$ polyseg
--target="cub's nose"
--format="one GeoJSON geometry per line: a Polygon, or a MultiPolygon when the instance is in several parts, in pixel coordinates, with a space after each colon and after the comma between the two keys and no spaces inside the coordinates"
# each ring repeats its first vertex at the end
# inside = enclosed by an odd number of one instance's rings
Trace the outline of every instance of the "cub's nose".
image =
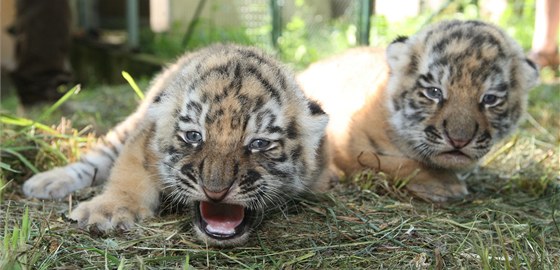
{"type": "Polygon", "coordinates": [[[443,121],[443,127],[445,136],[449,144],[451,144],[455,149],[459,149],[463,148],[471,142],[475,136],[478,130],[478,124],[473,121],[467,121],[464,119],[462,119],[466,121],[458,121],[460,120],[452,121],[443,121]]]}
{"type": "Polygon", "coordinates": [[[457,149],[460,149],[466,146],[470,141],[471,140],[455,139],[448,136],[448,139],[451,145],[457,149]]]}
{"type": "Polygon", "coordinates": [[[210,190],[205,187],[203,187],[203,190],[205,194],[210,200],[214,202],[218,202],[224,199],[227,194],[229,190],[229,188],[224,189],[220,191],[214,191],[210,190]]]}

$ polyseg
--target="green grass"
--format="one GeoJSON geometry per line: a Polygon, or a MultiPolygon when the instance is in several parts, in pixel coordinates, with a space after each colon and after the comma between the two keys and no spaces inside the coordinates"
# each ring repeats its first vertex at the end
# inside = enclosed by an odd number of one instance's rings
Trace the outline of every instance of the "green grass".
{"type": "MultiPolygon", "coordinates": [[[[129,231],[102,236],[79,229],[66,219],[71,208],[100,192],[100,187],[86,188],[61,201],[44,201],[24,198],[20,185],[35,172],[47,170],[77,160],[80,154],[95,142],[95,134],[102,134],[133,111],[140,99],[136,92],[147,87],[147,81],[140,81],[134,88],[128,85],[83,87],[79,93],[70,90],[64,101],[54,106],[46,105],[24,110],[18,109],[17,99],[2,92],[0,126],[0,229],[0,269],[54,269],[58,268],[105,269],[221,269],[227,268],[258,269],[510,269],[560,269],[560,82],[549,69],[543,73],[543,83],[531,91],[527,119],[515,134],[495,147],[475,170],[465,175],[471,194],[461,201],[440,205],[413,200],[400,185],[387,182],[382,174],[367,173],[354,179],[348,179],[335,189],[324,195],[304,198],[268,215],[245,246],[233,248],[210,248],[196,238],[190,227],[190,212],[165,214],[144,222],[129,231]]],[[[308,38],[305,25],[296,18],[288,26],[293,28],[281,40],[281,58],[299,68],[317,59],[349,45],[355,30],[351,25],[333,24],[317,31],[319,36],[308,38]],[[333,38],[334,42],[327,44],[326,38],[333,38]]],[[[381,46],[393,39],[395,34],[411,34],[430,17],[423,15],[399,25],[390,25],[382,18],[373,18],[372,43],[381,46]]],[[[159,36],[154,39],[164,45],[153,49],[172,55],[183,50],[177,40],[159,36]]],[[[530,41],[530,30],[512,32],[520,27],[507,28],[525,47],[530,41]]],[[[514,22],[526,28],[532,27],[530,11],[514,22]]],[[[219,31],[215,29],[202,37],[201,46],[218,38],[219,31]]],[[[511,6],[502,24],[507,24],[519,16],[511,6]]],[[[464,1],[471,12],[466,17],[479,17],[472,7],[472,1],[464,1]]],[[[453,6],[441,16],[454,15],[453,6]]],[[[249,43],[245,35],[235,35],[249,43]]]]}

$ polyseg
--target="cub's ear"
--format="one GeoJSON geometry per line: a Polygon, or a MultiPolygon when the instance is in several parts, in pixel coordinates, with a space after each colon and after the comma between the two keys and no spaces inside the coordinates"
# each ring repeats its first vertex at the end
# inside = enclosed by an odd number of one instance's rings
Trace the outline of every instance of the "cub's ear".
{"type": "Polygon", "coordinates": [[[539,80],[539,70],[537,65],[532,61],[527,58],[526,58],[521,61],[521,68],[520,73],[523,79],[524,84],[524,88],[528,91],[534,87],[535,86],[536,86],[539,80]]]}
{"type": "Polygon", "coordinates": [[[397,38],[391,42],[391,44],[396,43],[403,43],[407,41],[408,39],[408,37],[406,36],[397,36],[397,38]]]}
{"type": "Polygon", "coordinates": [[[309,127],[309,132],[308,137],[311,138],[312,142],[310,142],[314,147],[319,144],[320,140],[326,132],[326,128],[329,120],[329,116],[328,116],[317,102],[309,100],[308,104],[309,112],[309,116],[305,117],[304,116],[303,125],[309,127]],[[317,136],[317,134],[321,134],[321,136],[317,136]]]}
{"type": "Polygon", "coordinates": [[[389,66],[392,71],[397,70],[407,64],[409,60],[408,53],[410,49],[407,43],[409,38],[405,36],[399,36],[387,47],[386,52],[387,62],[389,66]]]}

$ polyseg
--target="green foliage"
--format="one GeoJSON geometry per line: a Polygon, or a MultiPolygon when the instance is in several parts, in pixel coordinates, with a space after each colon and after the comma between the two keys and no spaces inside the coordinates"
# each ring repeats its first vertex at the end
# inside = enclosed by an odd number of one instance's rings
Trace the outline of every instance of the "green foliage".
{"type": "Polygon", "coordinates": [[[531,48],[533,32],[534,32],[535,18],[535,0],[512,0],[514,1],[509,1],[505,11],[502,15],[497,23],[510,35],[527,51],[531,48]]]}
{"type": "Polygon", "coordinates": [[[8,217],[10,213],[8,208],[5,218],[4,234],[0,239],[1,244],[0,249],[0,269],[30,269],[29,265],[33,264],[33,256],[29,256],[26,252],[29,247],[27,243],[30,239],[31,222],[30,220],[28,207],[26,206],[19,225],[9,226],[8,217]]]}
{"type": "MultiPolygon", "coordinates": [[[[297,70],[301,70],[313,62],[356,45],[357,31],[356,22],[340,19],[325,21],[321,19],[317,19],[312,8],[308,2],[297,0],[295,4],[295,12],[282,28],[282,35],[278,41],[278,54],[282,60],[293,65],[297,70]]],[[[271,51],[270,35],[272,28],[270,24],[266,24],[259,28],[250,29],[240,26],[217,26],[209,19],[199,19],[194,26],[193,34],[188,44],[182,45],[185,29],[176,22],[169,32],[156,34],[152,33],[146,29],[141,36],[144,51],[166,59],[171,59],[181,54],[186,50],[190,50],[218,42],[231,42],[248,45],[257,45],[271,51]]],[[[426,25],[444,19],[474,19],[491,20],[481,13],[481,8],[478,1],[472,0],[447,0],[436,10],[425,10],[417,16],[407,18],[397,22],[390,22],[382,15],[375,15],[371,17],[370,39],[370,46],[384,47],[397,37],[403,35],[408,36],[413,34],[426,25]]],[[[494,23],[502,27],[520,43],[526,49],[530,48],[534,24],[534,0],[516,0],[508,2],[505,12],[494,23]]]]}
{"type": "Polygon", "coordinates": [[[282,31],[282,35],[278,41],[278,47],[280,58],[286,62],[290,63],[298,70],[305,68],[310,64],[320,59],[356,45],[356,40],[357,30],[356,25],[342,20],[323,21],[315,22],[312,9],[303,1],[296,1],[296,6],[295,13],[282,31]]]}
{"type": "Polygon", "coordinates": [[[211,20],[205,19],[199,19],[198,23],[194,25],[193,32],[191,38],[187,44],[183,45],[183,41],[185,33],[183,27],[176,22],[169,32],[161,33],[154,33],[145,28],[141,33],[141,43],[143,47],[141,48],[143,52],[155,55],[161,58],[171,60],[182,54],[186,51],[192,50],[216,43],[233,43],[245,45],[255,45],[255,39],[259,36],[259,32],[249,31],[245,27],[237,26],[217,26],[213,24],[211,20]]]}

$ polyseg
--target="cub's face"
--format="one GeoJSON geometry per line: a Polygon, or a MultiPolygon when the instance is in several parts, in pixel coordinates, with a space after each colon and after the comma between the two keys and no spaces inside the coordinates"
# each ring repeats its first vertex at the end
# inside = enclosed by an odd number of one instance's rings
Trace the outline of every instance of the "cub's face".
{"type": "Polygon", "coordinates": [[[494,26],[475,21],[445,21],[422,31],[410,38],[399,38],[387,48],[387,57],[391,72],[388,87],[388,105],[390,112],[390,122],[394,130],[393,139],[397,145],[412,157],[433,166],[454,169],[460,169],[469,167],[486,154],[495,143],[514,130],[525,109],[528,90],[536,83],[538,75],[535,65],[525,58],[519,46],[503,32],[494,26]]]}
{"type": "Polygon", "coordinates": [[[311,187],[323,166],[317,157],[320,153],[321,143],[328,118],[321,109],[308,101],[294,83],[293,77],[275,62],[256,50],[238,47],[216,46],[184,62],[170,80],[158,101],[153,104],[150,114],[156,123],[156,137],[152,146],[161,156],[159,169],[165,188],[172,198],[182,203],[192,204],[194,211],[194,229],[205,242],[216,245],[230,245],[244,242],[265,211],[275,207],[311,187]]]}

